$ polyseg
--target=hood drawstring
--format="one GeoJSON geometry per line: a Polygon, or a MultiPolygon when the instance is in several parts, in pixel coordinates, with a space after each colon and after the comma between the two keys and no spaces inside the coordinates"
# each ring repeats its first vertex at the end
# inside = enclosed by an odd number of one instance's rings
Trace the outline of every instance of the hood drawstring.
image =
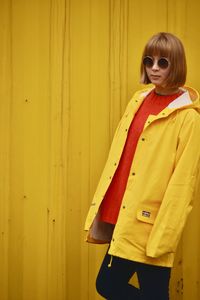
{"type": "Polygon", "coordinates": [[[109,269],[111,267],[113,259],[113,256],[111,255],[109,264],[108,265],[109,269]]]}

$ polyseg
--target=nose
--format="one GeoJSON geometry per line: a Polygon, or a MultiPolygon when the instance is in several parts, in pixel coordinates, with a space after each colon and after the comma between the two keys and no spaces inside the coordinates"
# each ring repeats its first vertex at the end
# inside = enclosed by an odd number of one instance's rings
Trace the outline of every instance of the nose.
{"type": "Polygon", "coordinates": [[[152,70],[158,70],[159,68],[158,64],[158,60],[156,59],[155,58],[152,68],[152,70]]]}

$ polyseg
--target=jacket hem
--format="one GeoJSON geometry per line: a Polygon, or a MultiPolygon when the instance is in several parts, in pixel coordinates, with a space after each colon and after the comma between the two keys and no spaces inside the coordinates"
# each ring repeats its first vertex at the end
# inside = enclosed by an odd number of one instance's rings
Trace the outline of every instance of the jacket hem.
{"type": "Polygon", "coordinates": [[[108,252],[108,254],[119,257],[125,259],[133,261],[150,265],[152,265],[164,267],[168,267],[172,268],[173,267],[173,263],[174,259],[170,258],[165,256],[165,259],[163,256],[163,260],[160,256],[160,258],[154,258],[148,257],[144,255],[141,255],[137,253],[133,253],[130,255],[123,255],[121,252],[114,250],[113,251],[111,247],[108,252]]]}

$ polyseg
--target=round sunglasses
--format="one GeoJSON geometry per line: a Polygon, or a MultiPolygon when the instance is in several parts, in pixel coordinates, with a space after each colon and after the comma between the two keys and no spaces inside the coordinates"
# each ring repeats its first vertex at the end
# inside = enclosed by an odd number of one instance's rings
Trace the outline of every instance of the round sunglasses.
{"type": "MultiPolygon", "coordinates": [[[[163,69],[167,69],[169,65],[169,62],[167,58],[161,57],[162,58],[158,59],[157,63],[160,68],[163,69]]],[[[150,68],[152,68],[154,64],[154,59],[150,56],[146,56],[145,58],[144,56],[143,62],[144,66],[150,68]]]]}

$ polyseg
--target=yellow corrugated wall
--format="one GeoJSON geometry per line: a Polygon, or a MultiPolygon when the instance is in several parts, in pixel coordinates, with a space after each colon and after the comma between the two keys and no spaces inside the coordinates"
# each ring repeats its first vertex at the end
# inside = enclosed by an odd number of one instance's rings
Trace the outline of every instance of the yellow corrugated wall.
{"type": "MultiPolygon", "coordinates": [[[[84,244],[83,226],[90,202],[106,159],[114,131],[128,101],[133,93],[139,86],[139,68],[141,52],[148,38],[157,31],[170,31],[178,35],[185,44],[188,62],[188,84],[200,89],[199,63],[200,59],[200,2],[196,0],[67,0],[0,0],[0,239],[0,300],[90,300],[101,299],[94,290],[95,278],[106,247],[84,244]]],[[[176,263],[171,282],[171,300],[200,300],[200,203],[196,203],[177,253],[176,263]]]]}

